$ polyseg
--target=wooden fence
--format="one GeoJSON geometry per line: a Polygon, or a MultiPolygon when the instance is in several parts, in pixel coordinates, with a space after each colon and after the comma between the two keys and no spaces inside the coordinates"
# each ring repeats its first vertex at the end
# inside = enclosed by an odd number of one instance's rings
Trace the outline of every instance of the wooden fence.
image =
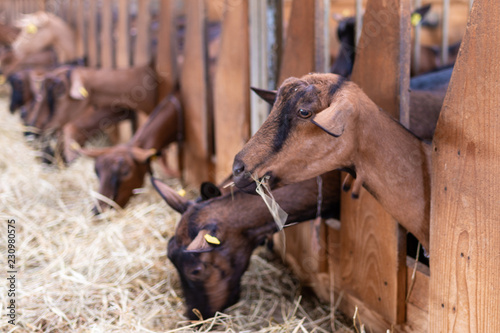
{"type": "MultiPolygon", "coordinates": [[[[285,258],[304,283],[311,285],[318,295],[350,316],[354,314],[372,332],[400,331],[405,332],[496,332],[500,327],[500,283],[498,269],[500,265],[499,178],[495,176],[500,164],[500,108],[498,78],[500,74],[500,5],[494,0],[476,0],[467,32],[451,83],[434,141],[431,239],[432,255],[430,269],[406,255],[406,231],[365,191],[356,202],[345,193],[342,197],[341,222],[333,220],[300,224],[285,231],[287,248],[285,258]]],[[[234,156],[266,117],[269,108],[248,92],[251,84],[273,89],[287,77],[328,70],[330,49],[332,45],[331,12],[345,6],[355,13],[355,1],[299,0],[281,2],[277,0],[224,0],[213,1],[191,0],[121,0],[27,1],[0,1],[5,21],[11,21],[23,13],[44,9],[58,14],[72,24],[78,35],[78,54],[87,56],[89,65],[107,68],[122,68],[145,64],[156,54],[156,67],[162,78],[159,97],[164,96],[180,83],[185,116],[185,140],[182,159],[184,181],[196,185],[205,180],[220,181],[229,175],[234,156]],[[215,38],[210,31],[217,33],[220,24],[221,35],[215,38]]],[[[410,2],[406,0],[368,1],[365,7],[367,14],[386,12],[384,30],[374,38],[369,28],[380,24],[375,15],[365,15],[360,42],[371,37],[371,42],[359,50],[352,78],[379,105],[407,125],[409,115],[408,102],[410,43],[410,2]]]]}

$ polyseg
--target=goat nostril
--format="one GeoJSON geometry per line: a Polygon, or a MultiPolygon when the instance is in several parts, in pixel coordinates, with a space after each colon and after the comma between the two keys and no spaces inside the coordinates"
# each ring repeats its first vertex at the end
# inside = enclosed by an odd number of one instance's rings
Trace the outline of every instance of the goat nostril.
{"type": "Polygon", "coordinates": [[[238,176],[242,174],[245,170],[245,166],[243,162],[239,160],[237,160],[234,162],[233,169],[233,174],[234,176],[238,176]]]}

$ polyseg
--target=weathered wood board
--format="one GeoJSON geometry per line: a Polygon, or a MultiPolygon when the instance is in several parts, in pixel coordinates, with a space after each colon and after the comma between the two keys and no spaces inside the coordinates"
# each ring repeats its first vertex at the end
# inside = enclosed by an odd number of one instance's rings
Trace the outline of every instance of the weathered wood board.
{"type": "MultiPolygon", "coordinates": [[[[401,323],[405,321],[406,257],[406,234],[400,228],[397,223],[364,188],[360,194],[359,199],[353,200],[350,193],[343,193],[341,203],[341,247],[342,287],[353,296],[363,301],[365,307],[377,312],[391,324],[401,323]]],[[[369,0],[365,11],[364,22],[353,71],[352,78],[376,104],[397,118],[401,108],[408,100],[402,96],[407,96],[409,80],[410,18],[409,2],[401,0],[389,0],[384,2],[369,0]]]]}
{"type": "Polygon", "coordinates": [[[244,0],[231,5],[225,12],[222,25],[221,47],[214,82],[214,126],[216,159],[215,174],[216,183],[221,182],[231,174],[234,157],[241,149],[250,137],[250,111],[249,56],[248,1],[244,0]]]}
{"type": "Polygon", "coordinates": [[[497,0],[476,0],[473,5],[469,23],[453,73],[434,137],[432,161],[431,246],[431,274],[429,311],[430,315],[429,332],[498,332],[500,328],[500,180],[498,173],[500,166],[500,5],[497,0]]]}
{"type": "Polygon", "coordinates": [[[150,10],[149,12],[150,0],[142,0],[138,1],[137,24],[137,35],[135,43],[134,57],[134,66],[139,66],[147,64],[149,61],[150,55],[149,51],[150,47],[150,38],[149,34],[150,18],[150,10]]]}
{"type": "Polygon", "coordinates": [[[130,50],[129,27],[129,5],[128,0],[118,0],[118,12],[117,35],[116,64],[116,68],[128,68],[130,65],[130,56],[129,48],[130,50]]]}
{"type": "Polygon", "coordinates": [[[97,67],[99,59],[98,51],[97,38],[97,0],[89,0],[88,21],[88,65],[91,67],[97,67]]]}
{"type": "Polygon", "coordinates": [[[159,15],[162,18],[159,23],[158,40],[156,62],[156,69],[160,79],[159,94],[159,101],[172,91],[177,83],[178,79],[177,52],[177,48],[175,18],[175,0],[164,0],[160,2],[159,15]]]}
{"type": "Polygon", "coordinates": [[[211,161],[211,146],[212,118],[209,113],[211,108],[209,101],[207,70],[207,53],[205,33],[206,22],[205,5],[203,1],[193,0],[185,0],[186,16],[186,33],[184,51],[184,61],[181,76],[181,92],[184,114],[185,141],[184,146],[184,179],[189,183],[198,186],[201,182],[213,180],[213,169],[211,161]]]}
{"type": "Polygon", "coordinates": [[[82,58],[86,55],[85,44],[85,28],[84,15],[80,14],[84,12],[84,0],[77,0],[76,8],[77,12],[76,19],[76,36],[77,58],[82,58]]]}
{"type": "Polygon", "coordinates": [[[113,1],[111,0],[103,0],[101,3],[102,7],[101,14],[101,30],[100,34],[101,44],[101,68],[112,68],[114,63],[113,58],[113,54],[112,50],[113,46],[112,39],[112,25],[113,21],[112,16],[112,8],[111,8],[113,1]]]}
{"type": "Polygon", "coordinates": [[[299,77],[315,70],[315,45],[314,41],[315,35],[315,17],[314,13],[315,5],[315,0],[293,0],[290,18],[288,26],[285,44],[278,83],[279,86],[286,78],[293,76],[299,77]]]}

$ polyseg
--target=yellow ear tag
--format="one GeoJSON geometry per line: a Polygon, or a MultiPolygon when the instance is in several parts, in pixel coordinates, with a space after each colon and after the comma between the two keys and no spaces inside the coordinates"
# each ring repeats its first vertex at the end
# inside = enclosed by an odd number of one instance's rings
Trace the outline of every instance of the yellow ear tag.
{"type": "Polygon", "coordinates": [[[86,90],[83,86],[79,88],[79,93],[85,98],[87,98],[89,94],[87,90],[86,90]]]}
{"type": "Polygon", "coordinates": [[[25,29],[28,34],[36,34],[38,30],[37,26],[35,24],[31,23],[27,25],[25,29]]]}
{"type": "Polygon", "coordinates": [[[184,189],[180,189],[177,193],[182,197],[184,197],[186,195],[186,191],[184,189]]]}
{"type": "Polygon", "coordinates": [[[205,239],[208,243],[216,245],[220,245],[221,244],[220,239],[219,241],[216,237],[209,235],[211,234],[205,234],[204,239],[205,237],[205,239]]]}
{"type": "Polygon", "coordinates": [[[151,148],[150,150],[149,148],[150,159],[149,157],[150,161],[154,161],[158,156],[155,154],[157,154],[157,150],[153,148],[151,148]]]}
{"type": "Polygon", "coordinates": [[[421,14],[417,13],[413,13],[411,16],[411,24],[414,26],[416,26],[421,22],[422,18],[421,14]]]}
{"type": "Polygon", "coordinates": [[[72,141],[70,145],[70,148],[76,151],[80,150],[81,148],[81,147],[76,141],[72,141]]]}
{"type": "Polygon", "coordinates": [[[4,75],[0,75],[0,85],[3,85],[6,81],[6,77],[4,75]]]}

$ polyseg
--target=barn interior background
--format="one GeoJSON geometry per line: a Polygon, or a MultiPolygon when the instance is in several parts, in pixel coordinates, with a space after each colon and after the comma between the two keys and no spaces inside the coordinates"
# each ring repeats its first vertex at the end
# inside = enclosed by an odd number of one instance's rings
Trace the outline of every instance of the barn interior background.
{"type": "Polygon", "coordinates": [[[310,286],[319,297],[350,317],[355,316],[370,331],[383,333],[387,330],[412,332],[469,331],[493,332],[500,327],[500,286],[498,274],[499,258],[498,197],[499,179],[493,175],[500,165],[498,97],[499,43],[500,5],[492,0],[441,0],[420,1],[390,0],[386,1],[320,0],[219,0],[215,1],[187,0],[78,0],[73,1],[51,0],[0,1],[1,20],[9,25],[22,15],[40,10],[53,12],[68,22],[76,31],[76,54],[87,58],[88,66],[102,68],[124,68],[146,64],[155,57],[155,68],[162,78],[158,96],[159,100],[180,86],[185,123],[185,141],[180,152],[176,146],[169,148],[169,164],[180,172],[185,183],[196,186],[203,181],[220,182],[230,174],[234,156],[266,118],[270,107],[249,91],[251,86],[274,90],[285,78],[315,71],[328,72],[340,49],[336,31],[340,17],[361,15],[364,8],[363,30],[357,29],[357,40],[366,44],[355,66],[353,79],[365,89],[371,98],[405,123],[409,118],[407,91],[411,66],[418,72],[420,45],[431,46],[445,51],[437,53],[441,64],[447,64],[449,46],[461,42],[472,5],[472,16],[453,75],[435,140],[433,196],[431,231],[432,256],[430,268],[407,255],[406,233],[367,193],[354,203],[346,193],[342,198],[341,221],[309,222],[286,229],[286,251],[278,250],[304,285],[310,286]],[[411,10],[429,3],[433,4],[428,20],[433,28],[417,26],[411,29],[411,10]],[[477,101],[469,96],[482,96],[477,101]]]}

